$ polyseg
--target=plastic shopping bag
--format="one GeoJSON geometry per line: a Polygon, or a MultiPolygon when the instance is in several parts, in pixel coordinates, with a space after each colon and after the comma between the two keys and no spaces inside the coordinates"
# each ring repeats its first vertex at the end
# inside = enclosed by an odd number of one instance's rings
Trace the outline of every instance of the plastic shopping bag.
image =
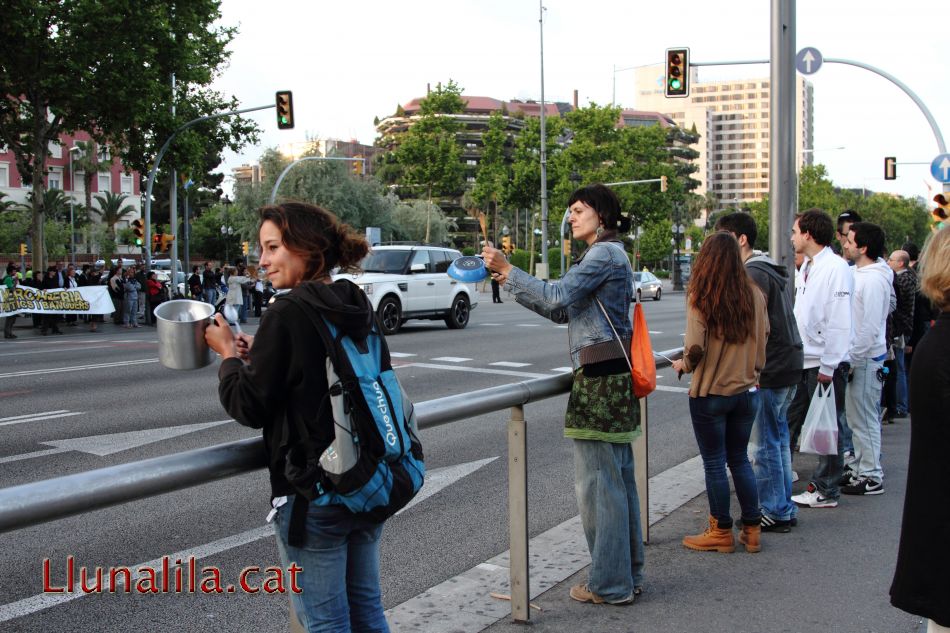
{"type": "Polygon", "coordinates": [[[800,452],[822,455],[836,455],[838,451],[838,430],[835,397],[832,385],[819,383],[812,398],[801,432],[800,452]]]}

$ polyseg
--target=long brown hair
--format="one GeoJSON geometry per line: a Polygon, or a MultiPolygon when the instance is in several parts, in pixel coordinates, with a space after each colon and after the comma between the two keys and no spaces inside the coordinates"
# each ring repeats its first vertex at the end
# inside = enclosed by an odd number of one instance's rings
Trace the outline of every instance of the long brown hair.
{"type": "Polygon", "coordinates": [[[722,231],[713,234],[706,238],[692,268],[689,282],[688,297],[690,304],[703,316],[710,334],[729,343],[742,343],[754,334],[755,306],[752,286],[741,259],[738,243],[731,234],[722,231]]]}
{"type": "Polygon", "coordinates": [[[338,266],[345,272],[357,271],[360,262],[370,249],[365,237],[343,222],[330,212],[318,206],[301,202],[286,202],[282,204],[262,207],[259,211],[262,224],[267,221],[273,222],[280,231],[283,242],[287,249],[303,257],[307,264],[303,277],[304,281],[319,279],[328,274],[330,270],[338,266]]]}

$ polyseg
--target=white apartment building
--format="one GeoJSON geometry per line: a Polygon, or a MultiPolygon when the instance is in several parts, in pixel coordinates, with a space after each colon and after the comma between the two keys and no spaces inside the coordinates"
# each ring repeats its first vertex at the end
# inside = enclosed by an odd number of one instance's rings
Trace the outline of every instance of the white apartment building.
{"type": "MultiPolygon", "coordinates": [[[[636,105],[638,109],[658,111],[670,116],[681,128],[690,129],[694,126],[702,139],[696,148],[701,155],[697,158],[700,169],[693,177],[702,183],[695,193],[701,195],[711,190],[718,199],[719,208],[731,207],[762,199],[769,191],[770,126],[770,79],[766,78],[698,82],[696,69],[690,69],[690,97],[667,99],[664,94],[664,66],[660,64],[636,69],[636,105]]],[[[812,164],[812,153],[806,150],[813,147],[813,86],[798,75],[796,82],[798,126],[796,131],[797,165],[812,164]]]]}

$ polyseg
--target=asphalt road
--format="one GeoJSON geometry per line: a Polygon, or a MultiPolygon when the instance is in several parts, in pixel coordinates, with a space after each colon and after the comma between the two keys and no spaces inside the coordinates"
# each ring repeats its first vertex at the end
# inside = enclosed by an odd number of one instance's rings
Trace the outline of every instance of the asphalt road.
{"type": "MultiPolygon", "coordinates": [[[[73,556],[77,568],[137,566],[165,555],[185,559],[192,554],[199,556],[198,566],[217,566],[225,585],[234,582],[244,567],[279,565],[275,543],[264,522],[269,491],[263,471],[5,534],[0,559],[0,631],[125,631],[286,630],[287,604],[285,596],[237,592],[215,595],[179,593],[82,595],[44,594],[43,560],[49,559],[51,588],[65,584],[67,557],[73,556]]],[[[103,333],[89,334],[81,325],[56,338],[18,327],[19,339],[0,344],[0,486],[4,487],[254,436],[255,432],[230,421],[217,400],[215,368],[183,373],[164,369],[157,362],[155,329],[124,330],[107,325],[103,333]]],[[[438,472],[451,483],[387,523],[382,544],[382,574],[385,606],[390,608],[508,549],[505,411],[422,431],[429,473],[438,472]]],[[[389,341],[404,387],[417,402],[555,373],[570,365],[566,331],[509,301],[497,306],[484,293],[465,331],[448,330],[442,322],[410,322],[389,341]]],[[[532,537],[576,515],[570,446],[561,433],[566,395],[528,406],[529,440],[529,527],[532,537]]],[[[658,473],[696,455],[685,394],[658,390],[650,399],[650,472],[658,473]]],[[[655,350],[680,346],[685,320],[682,294],[665,294],[662,301],[644,303],[655,350]]],[[[659,385],[681,386],[668,369],[660,372],[659,385]]]]}

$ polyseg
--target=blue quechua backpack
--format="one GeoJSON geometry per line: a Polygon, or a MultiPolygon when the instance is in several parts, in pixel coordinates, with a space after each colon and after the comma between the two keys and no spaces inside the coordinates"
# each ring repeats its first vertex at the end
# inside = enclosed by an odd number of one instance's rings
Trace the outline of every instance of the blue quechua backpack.
{"type": "Polygon", "coordinates": [[[305,507],[309,501],[319,505],[343,505],[352,512],[380,524],[404,507],[422,487],[425,473],[424,458],[421,443],[417,437],[413,403],[406,396],[392,367],[388,346],[375,319],[366,340],[358,341],[348,336],[308,305],[295,301],[308,316],[321,337],[327,351],[326,368],[329,388],[314,419],[320,419],[329,409],[333,415],[335,438],[329,446],[316,444],[305,424],[297,423],[297,442],[291,446],[286,459],[285,476],[298,492],[291,520],[291,544],[304,534],[305,507]]]}

